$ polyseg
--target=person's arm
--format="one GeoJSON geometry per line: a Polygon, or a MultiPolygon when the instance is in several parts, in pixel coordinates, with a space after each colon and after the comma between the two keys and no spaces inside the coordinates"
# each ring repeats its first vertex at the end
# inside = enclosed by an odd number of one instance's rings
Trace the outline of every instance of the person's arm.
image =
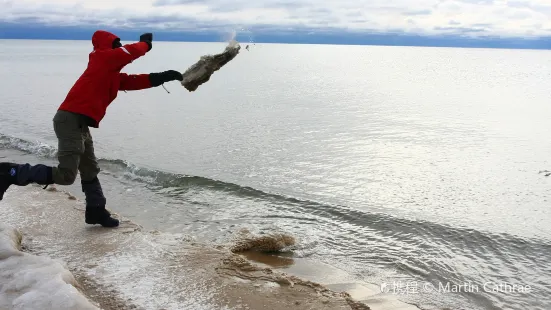
{"type": "Polygon", "coordinates": [[[138,43],[129,44],[110,50],[102,51],[105,60],[111,68],[121,68],[127,65],[133,61],[145,55],[149,50],[149,45],[145,42],[136,42],[138,43]]]}
{"type": "Polygon", "coordinates": [[[124,91],[140,90],[150,88],[152,87],[150,79],[148,74],[133,74],[119,73],[120,79],[119,90],[124,91]]]}
{"type": "Polygon", "coordinates": [[[152,42],[153,38],[151,33],[145,33],[140,36],[140,41],[135,43],[125,45],[109,50],[103,52],[110,66],[114,68],[121,68],[127,65],[138,58],[143,56],[152,49],[152,42]]]}
{"type": "Polygon", "coordinates": [[[123,91],[126,90],[140,90],[159,86],[166,82],[177,80],[183,80],[183,77],[181,73],[174,70],[168,70],[163,72],[146,74],[132,74],[120,73],[120,81],[119,90],[123,91]]]}

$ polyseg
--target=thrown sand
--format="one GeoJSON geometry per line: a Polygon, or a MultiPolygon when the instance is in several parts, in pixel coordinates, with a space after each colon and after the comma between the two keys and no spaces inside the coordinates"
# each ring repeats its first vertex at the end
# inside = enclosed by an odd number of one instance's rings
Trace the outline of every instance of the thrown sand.
{"type": "Polygon", "coordinates": [[[194,91],[201,85],[210,80],[211,75],[233,59],[239,52],[240,46],[237,42],[232,40],[222,53],[202,56],[199,61],[187,69],[183,74],[183,79],[181,83],[189,92],[194,91]]]}
{"type": "Polygon", "coordinates": [[[239,238],[236,242],[230,249],[232,252],[236,253],[248,251],[254,251],[270,253],[271,252],[277,252],[281,251],[287,247],[295,245],[296,241],[294,237],[290,235],[282,233],[271,233],[266,235],[262,235],[256,236],[245,230],[240,232],[239,238]]]}
{"type": "MultiPolygon", "coordinates": [[[[81,283],[87,297],[106,309],[194,309],[198,310],[223,309],[271,309],[275,310],[302,309],[333,310],[346,309],[367,310],[367,306],[352,299],[349,294],[336,292],[316,283],[254,264],[232,251],[257,249],[263,251],[283,248],[294,243],[294,238],[280,236],[274,239],[255,238],[230,249],[219,248],[192,243],[188,237],[179,235],[145,231],[135,223],[122,219],[118,229],[108,229],[84,224],[83,202],[68,200],[66,194],[60,191],[46,191],[34,186],[10,188],[1,204],[0,217],[9,224],[18,226],[23,236],[23,245],[35,253],[67,261],[69,269],[81,283]]],[[[59,309],[55,308],[41,307],[42,310],[59,309]]]]}

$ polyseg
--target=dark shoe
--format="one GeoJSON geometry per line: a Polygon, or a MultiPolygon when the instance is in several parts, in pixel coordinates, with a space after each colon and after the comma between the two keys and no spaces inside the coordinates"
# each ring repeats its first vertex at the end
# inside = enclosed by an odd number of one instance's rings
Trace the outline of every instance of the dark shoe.
{"type": "Polygon", "coordinates": [[[85,213],[85,222],[88,224],[99,224],[104,227],[115,227],[119,226],[119,220],[112,218],[110,213],[103,207],[93,207],[87,206],[85,213]]]}
{"type": "Polygon", "coordinates": [[[110,213],[105,209],[106,199],[103,194],[102,188],[98,178],[96,176],[93,180],[89,181],[81,180],[82,187],[82,191],[84,192],[86,199],[86,203],[85,222],[88,224],[99,224],[105,227],[116,227],[119,225],[119,221],[111,217],[110,213]]]}

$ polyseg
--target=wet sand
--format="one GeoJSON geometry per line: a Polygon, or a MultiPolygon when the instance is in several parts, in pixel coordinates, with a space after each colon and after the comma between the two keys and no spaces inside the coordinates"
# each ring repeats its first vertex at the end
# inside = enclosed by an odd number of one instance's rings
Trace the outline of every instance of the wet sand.
{"type": "Polygon", "coordinates": [[[376,305],[370,309],[413,309],[417,308],[380,295],[376,286],[346,282],[347,276],[334,268],[301,260],[262,253],[247,249],[233,252],[231,247],[215,247],[194,242],[192,237],[145,230],[137,224],[117,215],[121,220],[121,226],[116,229],[108,229],[84,224],[84,205],[69,194],[54,189],[44,190],[36,186],[22,187],[11,187],[1,204],[0,215],[3,221],[19,230],[23,237],[22,243],[25,250],[37,255],[44,255],[65,261],[81,287],[84,295],[102,309],[223,309],[227,307],[235,309],[349,309],[360,310],[369,309],[369,299],[376,305]]]}

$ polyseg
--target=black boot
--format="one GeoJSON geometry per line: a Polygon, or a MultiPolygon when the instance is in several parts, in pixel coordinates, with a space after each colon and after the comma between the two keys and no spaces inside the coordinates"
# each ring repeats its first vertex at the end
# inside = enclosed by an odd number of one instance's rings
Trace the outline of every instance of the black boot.
{"type": "Polygon", "coordinates": [[[85,217],[85,222],[88,224],[99,224],[104,227],[116,227],[119,225],[119,221],[116,219],[111,217],[111,214],[104,207],[86,206],[85,217]]]}
{"type": "Polygon", "coordinates": [[[52,167],[39,164],[34,166],[27,164],[21,165],[13,163],[5,162],[0,164],[0,200],[2,200],[4,194],[11,185],[21,186],[25,186],[33,182],[42,185],[48,185],[53,184],[52,171],[52,167]]]}
{"type": "Polygon", "coordinates": [[[105,209],[106,201],[98,178],[97,177],[90,181],[81,181],[82,189],[85,194],[86,198],[86,202],[85,221],[88,224],[99,224],[105,227],[116,227],[119,225],[119,221],[116,219],[111,217],[111,214],[105,209]]]}

